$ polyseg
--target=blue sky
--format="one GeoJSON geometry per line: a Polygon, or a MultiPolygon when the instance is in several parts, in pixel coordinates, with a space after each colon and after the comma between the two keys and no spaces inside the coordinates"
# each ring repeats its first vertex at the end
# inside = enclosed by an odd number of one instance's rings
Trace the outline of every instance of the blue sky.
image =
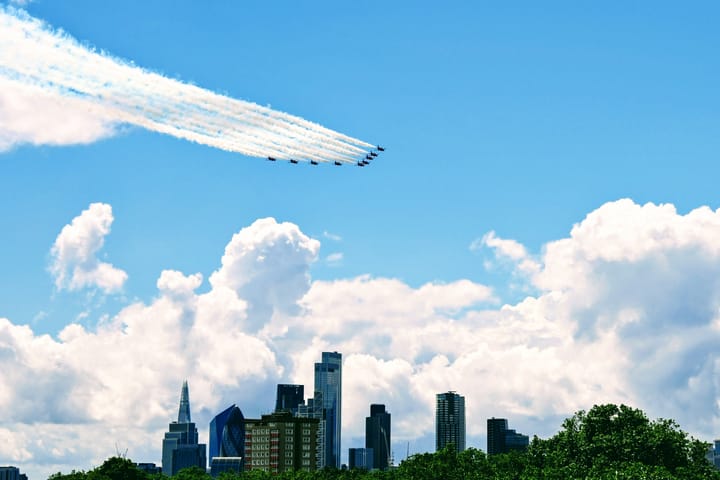
{"type": "MultiPolygon", "coordinates": [[[[528,294],[540,301],[555,283],[531,278],[516,262],[527,257],[549,273],[548,243],[570,237],[571,228],[592,213],[633,219],[643,204],[674,204],[678,219],[699,206],[720,207],[717,191],[720,99],[716,86],[720,68],[715,49],[720,40],[715,20],[720,6],[713,2],[604,2],[600,3],[556,2],[361,2],[339,6],[337,2],[35,1],[23,7],[30,15],[96,49],[175,79],[295,115],[388,149],[367,168],[296,165],[243,156],[128,125],[118,125],[115,134],[87,144],[54,145],[17,143],[0,153],[0,299],[0,317],[53,336],[75,321],[91,332],[102,318],[114,318],[127,305],[150,305],[159,295],[156,283],[163,269],[204,275],[197,294],[213,290],[207,279],[221,267],[221,256],[234,234],[264,216],[297,225],[303,234],[322,243],[307,267],[312,280],[331,283],[366,275],[373,279],[397,279],[413,290],[432,282],[449,286],[462,279],[491,288],[493,299],[472,297],[461,312],[483,303],[482,311],[501,312],[503,303],[516,307],[528,294]],[[98,256],[129,276],[120,290],[107,294],[97,289],[58,289],[49,270],[51,249],[62,228],[95,202],[111,205],[114,220],[98,256]],[[471,252],[470,244],[490,231],[524,245],[527,254],[510,258],[488,244],[471,252]],[[623,198],[634,200],[628,211],[600,207],[623,198]],[[326,261],[329,255],[342,253],[341,261],[326,261]]],[[[509,408],[505,411],[529,419],[517,429],[546,428],[566,411],[560,408],[509,408]]],[[[681,401],[671,408],[642,402],[665,383],[659,382],[627,396],[658,415],[673,416],[681,401]]],[[[15,121],[0,107],[0,130],[15,121]]],[[[709,254],[691,263],[716,265],[718,259],[709,254]]],[[[481,421],[470,434],[482,439],[481,421]]],[[[206,400],[208,410],[226,396],[206,400]]],[[[716,293],[707,293],[708,305],[714,305],[716,293]]],[[[640,220],[615,233],[621,237],[640,220]]],[[[710,424],[719,425],[716,405],[710,424]]]]}

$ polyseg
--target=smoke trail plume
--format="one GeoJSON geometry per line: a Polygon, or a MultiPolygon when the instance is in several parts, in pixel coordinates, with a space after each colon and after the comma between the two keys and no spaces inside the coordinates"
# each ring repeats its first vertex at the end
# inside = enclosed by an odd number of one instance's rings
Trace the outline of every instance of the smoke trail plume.
{"type": "Polygon", "coordinates": [[[46,24],[17,9],[0,6],[0,85],[12,85],[23,91],[58,97],[69,103],[81,102],[89,113],[101,119],[107,125],[130,124],[224,150],[252,156],[323,162],[355,163],[365,157],[372,145],[331,130],[310,121],[249,102],[228,97],[148,71],[103,53],[93,51],[61,31],[54,31],[46,24]]]}

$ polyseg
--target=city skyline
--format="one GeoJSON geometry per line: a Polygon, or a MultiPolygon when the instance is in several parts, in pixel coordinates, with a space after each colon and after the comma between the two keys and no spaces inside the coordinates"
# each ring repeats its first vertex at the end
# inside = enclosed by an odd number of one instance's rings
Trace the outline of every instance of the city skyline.
{"type": "Polygon", "coordinates": [[[393,415],[391,446],[397,464],[408,453],[434,451],[436,393],[455,390],[466,396],[467,445],[486,446],[486,418],[507,418],[515,432],[548,438],[565,417],[598,403],[631,404],[654,418],[673,418],[695,437],[710,440],[720,435],[720,320],[720,195],[716,192],[719,109],[717,45],[720,4],[703,0],[689,6],[663,0],[583,5],[567,1],[542,6],[527,0],[511,4],[472,2],[253,2],[0,0],[0,379],[0,457],[35,479],[57,471],[90,468],[119,451],[139,461],[161,463],[161,438],[178,413],[179,386],[187,379],[200,442],[207,442],[211,418],[235,403],[249,419],[272,413],[278,384],[304,384],[306,398],[314,395],[314,364],[327,351],[343,352],[340,462],[347,463],[348,447],[363,446],[368,404],[384,404],[393,415]],[[308,164],[309,157],[353,156],[357,145],[379,154],[365,167],[308,164]],[[304,153],[298,164],[259,155],[278,149],[304,153]]]}

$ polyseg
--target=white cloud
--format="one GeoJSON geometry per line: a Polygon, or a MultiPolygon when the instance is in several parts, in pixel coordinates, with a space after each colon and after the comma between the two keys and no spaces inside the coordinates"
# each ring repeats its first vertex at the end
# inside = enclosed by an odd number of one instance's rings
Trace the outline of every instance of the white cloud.
{"type": "Polygon", "coordinates": [[[323,237],[336,242],[342,241],[342,237],[339,235],[325,231],[323,233],[323,237]]]}
{"type": "Polygon", "coordinates": [[[503,260],[512,262],[518,272],[527,275],[533,275],[539,271],[540,265],[529,254],[524,246],[515,240],[498,237],[494,231],[490,231],[480,238],[474,240],[469,247],[471,251],[476,252],[486,247],[491,248],[493,251],[497,260],[503,260]]]}
{"type": "Polygon", "coordinates": [[[505,416],[522,433],[546,435],[558,430],[560,418],[600,402],[626,402],[646,410],[650,416],[676,418],[683,428],[708,439],[720,429],[720,351],[720,212],[702,208],[681,216],[669,205],[639,205],[623,199],[600,207],[575,226],[568,237],[547,244],[532,281],[540,293],[513,305],[496,306],[491,288],[465,280],[412,287],[397,279],[366,276],[310,283],[307,274],[320,246],[294,225],[265,218],[238,232],[228,244],[219,269],[210,276],[210,291],[197,294],[203,276],[164,270],[158,280],[158,295],[150,303],[133,303],[93,330],[72,323],[55,339],[33,333],[32,329],[0,319],[0,384],[13,387],[0,390],[0,409],[14,438],[0,450],[3,457],[47,473],[47,465],[83,468],[113,453],[116,437],[137,447],[129,453],[134,459],[158,461],[162,430],[175,414],[181,380],[189,377],[193,414],[204,437],[210,416],[234,401],[251,418],[272,409],[276,382],[300,382],[312,389],[312,365],[326,349],[344,353],[343,446],[362,436],[369,403],[385,403],[393,416],[393,439],[399,441],[430,437],[433,430],[434,394],[452,389],[466,396],[469,444],[478,446],[488,416],[505,416]],[[52,440],[73,439],[56,453],[37,444],[30,422],[39,422],[52,440]]]}
{"type": "Polygon", "coordinates": [[[52,262],[49,268],[55,279],[55,284],[58,289],[79,290],[85,288],[98,288],[107,293],[119,291],[127,279],[127,274],[123,271],[108,263],[100,261],[97,257],[99,250],[103,247],[105,238],[109,233],[114,220],[111,205],[100,203],[93,203],[69,224],[64,226],[51,249],[52,262]]]}
{"type": "Polygon", "coordinates": [[[330,253],[325,259],[325,262],[330,265],[332,266],[336,266],[341,264],[344,257],[344,254],[341,252],[330,253]]]}
{"type": "Polygon", "coordinates": [[[115,122],[107,119],[102,108],[90,102],[75,98],[61,96],[34,86],[27,85],[0,77],[0,151],[6,150],[20,144],[53,145],[86,144],[114,134],[116,130],[115,122]]]}

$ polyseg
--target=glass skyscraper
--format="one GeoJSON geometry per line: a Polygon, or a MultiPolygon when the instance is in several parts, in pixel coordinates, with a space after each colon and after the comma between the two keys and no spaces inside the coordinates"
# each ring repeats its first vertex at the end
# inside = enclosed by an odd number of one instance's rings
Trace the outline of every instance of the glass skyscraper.
{"type": "Polygon", "coordinates": [[[186,380],[182,388],[178,417],[178,421],[169,424],[169,430],[165,434],[162,446],[162,473],[169,476],[175,475],[180,469],[196,466],[205,470],[207,465],[205,444],[198,444],[198,433],[195,424],[191,422],[188,385],[186,380]]]}
{"type": "Polygon", "coordinates": [[[224,472],[241,473],[244,468],[245,446],[245,419],[240,409],[234,404],[214,417],[209,426],[209,448],[211,475],[214,479],[224,472]]]}
{"type": "Polygon", "coordinates": [[[304,385],[288,384],[279,384],[277,387],[277,391],[275,411],[281,411],[283,410],[292,412],[293,414],[297,413],[298,406],[304,403],[304,385]]]}
{"type": "Polygon", "coordinates": [[[452,444],[458,452],[465,450],[465,400],[463,396],[459,395],[453,391],[436,395],[436,451],[439,451],[448,445],[452,444]]]}
{"type": "Polygon", "coordinates": [[[322,405],[325,410],[324,451],[321,467],[328,466],[341,468],[341,420],[342,398],[342,354],[335,352],[322,352],[321,363],[315,363],[314,370],[314,392],[320,392],[322,400],[322,405]]]}
{"type": "Polygon", "coordinates": [[[391,455],[390,451],[391,439],[391,414],[385,410],[385,405],[379,404],[371,404],[370,409],[370,416],[366,418],[366,428],[365,445],[366,449],[372,449],[374,453],[373,456],[372,468],[384,470],[389,468],[391,464],[391,455]]]}

